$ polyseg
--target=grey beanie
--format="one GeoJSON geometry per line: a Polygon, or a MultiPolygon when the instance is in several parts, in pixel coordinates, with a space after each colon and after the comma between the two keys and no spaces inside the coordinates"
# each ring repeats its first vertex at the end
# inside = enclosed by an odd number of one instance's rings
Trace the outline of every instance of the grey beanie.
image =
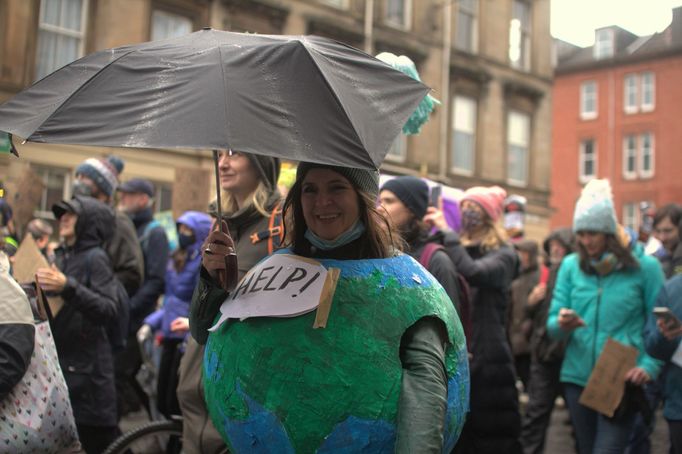
{"type": "Polygon", "coordinates": [[[336,166],[306,162],[302,162],[298,165],[296,177],[296,182],[302,181],[308,171],[315,168],[320,168],[332,170],[342,175],[349,180],[354,187],[368,193],[375,198],[379,195],[379,171],[373,170],[336,166]]]}
{"type": "Polygon", "coordinates": [[[277,187],[281,167],[281,163],[279,158],[248,153],[244,153],[250,161],[251,165],[256,168],[261,179],[271,191],[274,191],[277,187]]]}

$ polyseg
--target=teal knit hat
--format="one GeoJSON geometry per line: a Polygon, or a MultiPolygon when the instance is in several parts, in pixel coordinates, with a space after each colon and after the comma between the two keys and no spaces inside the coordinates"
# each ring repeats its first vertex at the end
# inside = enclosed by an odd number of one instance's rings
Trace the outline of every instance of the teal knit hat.
{"type": "Polygon", "coordinates": [[[608,180],[604,179],[593,179],[583,189],[579,199],[576,204],[573,220],[573,231],[577,233],[581,231],[590,231],[608,234],[615,234],[617,230],[617,221],[613,203],[613,198],[610,184],[608,180]]]}
{"type": "Polygon", "coordinates": [[[315,168],[322,168],[334,171],[346,177],[356,189],[360,189],[377,198],[379,190],[379,172],[376,170],[371,170],[336,166],[306,162],[300,162],[297,168],[296,178],[296,182],[302,181],[308,171],[315,168]]]}

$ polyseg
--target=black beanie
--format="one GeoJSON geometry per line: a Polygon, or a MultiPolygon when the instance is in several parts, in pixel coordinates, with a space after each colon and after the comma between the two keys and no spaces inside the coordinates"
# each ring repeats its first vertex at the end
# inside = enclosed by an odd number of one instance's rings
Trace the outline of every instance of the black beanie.
{"type": "Polygon", "coordinates": [[[391,191],[418,219],[422,219],[426,213],[429,201],[429,189],[427,184],[419,178],[411,176],[400,176],[387,181],[381,189],[391,191]]]}
{"type": "Polygon", "coordinates": [[[332,170],[342,175],[349,180],[354,187],[368,193],[375,198],[378,196],[379,188],[379,171],[373,170],[345,167],[336,166],[314,163],[304,162],[300,162],[297,168],[296,179],[297,182],[302,181],[308,171],[315,168],[320,168],[332,170]]]}
{"type": "Polygon", "coordinates": [[[280,159],[275,157],[265,156],[247,153],[244,153],[248,158],[251,164],[257,169],[259,176],[269,189],[272,191],[276,189],[281,167],[280,159]]]}

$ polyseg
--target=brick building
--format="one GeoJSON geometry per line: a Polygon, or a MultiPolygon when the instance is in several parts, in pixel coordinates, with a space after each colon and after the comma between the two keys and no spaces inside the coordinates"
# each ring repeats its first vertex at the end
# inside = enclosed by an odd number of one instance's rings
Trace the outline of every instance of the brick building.
{"type": "MultiPolygon", "coordinates": [[[[382,170],[389,173],[422,175],[462,189],[476,184],[499,184],[529,200],[527,234],[538,239],[547,232],[549,220],[549,194],[551,90],[552,69],[549,24],[549,0],[249,0],[0,0],[0,101],[71,60],[100,49],[187,33],[205,26],[226,30],[276,34],[316,34],[336,39],[375,54],[384,51],[407,55],[417,64],[422,80],[434,89],[434,96],[443,103],[418,136],[399,137],[382,170]]],[[[0,174],[7,173],[10,181],[26,165],[40,171],[48,185],[40,212],[47,215],[46,199],[68,196],[69,181],[75,166],[87,156],[103,154],[112,150],[25,144],[20,161],[0,153],[0,174]]],[[[198,151],[114,150],[128,162],[122,179],[140,175],[156,181],[163,192],[161,199],[176,202],[178,169],[198,169],[207,172],[212,167],[207,153],[198,151]]]]}
{"type": "Polygon", "coordinates": [[[669,202],[682,202],[682,181],[679,171],[682,167],[682,83],[682,7],[673,9],[673,20],[665,30],[651,36],[639,37],[618,27],[608,27],[596,30],[594,47],[580,48],[563,43],[558,48],[558,63],[555,73],[553,119],[552,206],[555,210],[551,219],[552,227],[570,225],[575,202],[584,183],[592,178],[608,178],[612,183],[617,214],[624,225],[637,229],[640,221],[639,202],[649,202],[658,207],[669,202]]]}

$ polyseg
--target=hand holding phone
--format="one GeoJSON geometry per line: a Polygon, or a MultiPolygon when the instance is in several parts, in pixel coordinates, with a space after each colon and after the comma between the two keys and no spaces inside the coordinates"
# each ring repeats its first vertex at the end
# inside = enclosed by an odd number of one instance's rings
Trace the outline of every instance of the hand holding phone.
{"type": "Polygon", "coordinates": [[[671,340],[682,335],[682,323],[673,313],[668,307],[655,307],[652,312],[657,319],[657,325],[662,334],[668,339],[671,340]]]}
{"type": "Polygon", "coordinates": [[[567,331],[571,331],[579,327],[586,326],[584,320],[580,317],[577,314],[574,310],[566,308],[561,308],[559,314],[558,320],[559,326],[562,330],[567,331]]]}

